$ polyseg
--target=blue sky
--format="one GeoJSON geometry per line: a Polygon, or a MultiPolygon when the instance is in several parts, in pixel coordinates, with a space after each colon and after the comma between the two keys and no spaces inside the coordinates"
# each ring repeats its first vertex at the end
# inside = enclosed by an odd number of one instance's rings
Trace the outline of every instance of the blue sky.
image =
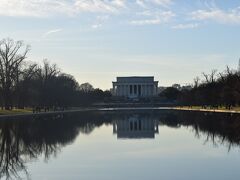
{"type": "Polygon", "coordinates": [[[213,69],[223,70],[228,65],[233,68],[237,68],[240,51],[240,4],[239,0],[156,0],[0,0],[0,19],[1,23],[0,32],[0,38],[10,37],[16,40],[22,40],[31,45],[31,51],[28,56],[28,60],[38,62],[45,58],[58,65],[62,71],[74,75],[80,84],[88,81],[96,87],[107,89],[111,87],[111,82],[118,76],[143,75],[154,75],[160,86],[166,86],[176,83],[185,84],[192,83],[194,77],[201,76],[201,72],[209,72],[213,69]]]}

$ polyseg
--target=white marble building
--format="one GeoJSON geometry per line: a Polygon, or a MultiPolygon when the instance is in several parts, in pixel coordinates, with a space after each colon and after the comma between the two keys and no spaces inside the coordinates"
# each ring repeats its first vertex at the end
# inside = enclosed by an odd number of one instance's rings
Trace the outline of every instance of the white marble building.
{"type": "Polygon", "coordinates": [[[114,96],[119,96],[131,98],[150,97],[157,96],[158,88],[158,81],[154,81],[154,77],[152,76],[134,76],[130,77],[117,77],[117,81],[116,82],[112,82],[113,84],[113,88],[112,92],[114,96]]]}

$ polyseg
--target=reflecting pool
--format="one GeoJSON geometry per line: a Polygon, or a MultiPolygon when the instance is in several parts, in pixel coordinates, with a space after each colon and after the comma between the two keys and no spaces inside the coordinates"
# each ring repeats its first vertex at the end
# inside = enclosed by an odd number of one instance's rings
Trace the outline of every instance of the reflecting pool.
{"type": "Polygon", "coordinates": [[[61,180],[77,180],[81,179],[85,180],[108,180],[137,179],[141,180],[146,179],[225,179],[239,179],[240,175],[239,167],[240,161],[240,115],[235,114],[213,113],[191,112],[168,110],[144,110],[124,109],[126,110],[91,111],[87,111],[71,113],[19,118],[5,118],[0,119],[0,175],[1,179],[6,179],[61,180]]]}

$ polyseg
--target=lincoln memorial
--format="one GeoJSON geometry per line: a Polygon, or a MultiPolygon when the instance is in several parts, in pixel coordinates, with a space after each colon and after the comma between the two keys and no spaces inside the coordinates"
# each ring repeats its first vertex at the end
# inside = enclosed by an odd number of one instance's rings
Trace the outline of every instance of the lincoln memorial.
{"type": "Polygon", "coordinates": [[[158,81],[154,81],[154,77],[152,76],[133,76],[131,77],[117,77],[117,81],[116,82],[112,82],[113,84],[113,90],[112,92],[114,96],[119,96],[131,98],[150,97],[156,96],[157,94],[158,85],[158,81]]]}

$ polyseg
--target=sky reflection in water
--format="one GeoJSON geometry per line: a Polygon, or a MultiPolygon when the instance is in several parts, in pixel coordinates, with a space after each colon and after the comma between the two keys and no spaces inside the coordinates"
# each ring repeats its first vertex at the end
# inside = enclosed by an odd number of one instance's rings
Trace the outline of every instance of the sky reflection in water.
{"type": "Polygon", "coordinates": [[[240,116],[227,114],[209,114],[189,112],[171,111],[164,110],[160,111],[138,111],[130,110],[132,111],[106,112],[84,112],[33,118],[0,120],[0,126],[1,176],[14,178],[19,178],[44,179],[134,179],[238,179],[240,173],[238,169],[240,160],[239,156],[240,132],[240,116]]]}

